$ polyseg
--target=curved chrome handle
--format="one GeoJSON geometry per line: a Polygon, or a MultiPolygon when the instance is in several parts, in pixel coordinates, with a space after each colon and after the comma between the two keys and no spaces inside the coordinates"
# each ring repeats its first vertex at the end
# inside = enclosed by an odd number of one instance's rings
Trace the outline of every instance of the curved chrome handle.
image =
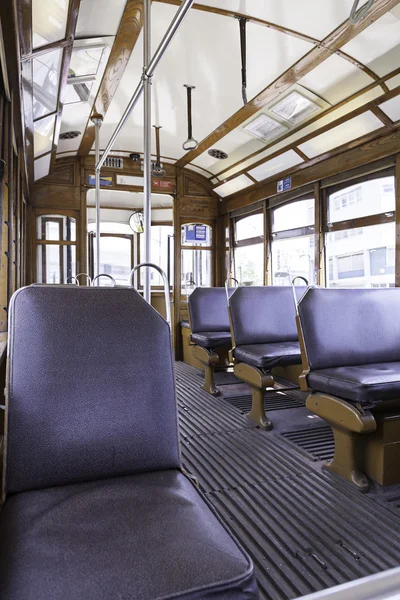
{"type": "Polygon", "coordinates": [[[239,282],[235,277],[231,276],[227,278],[225,282],[225,289],[228,303],[229,301],[229,283],[230,281],[234,281],[236,283],[235,288],[235,289],[241,286],[240,285],[239,282]]]}
{"type": "Polygon", "coordinates": [[[114,288],[117,284],[115,280],[111,275],[104,273],[97,275],[92,281],[92,283],[93,287],[96,281],[97,280],[102,277],[106,277],[110,279],[112,281],[113,285],[114,288]]]}
{"type": "Polygon", "coordinates": [[[67,278],[66,283],[68,284],[70,279],[75,279],[75,285],[78,285],[79,287],[79,281],[76,276],[71,276],[67,278]]]}
{"type": "Polygon", "coordinates": [[[357,10],[360,0],[355,0],[351,11],[350,18],[350,23],[352,24],[356,24],[365,16],[372,6],[374,1],[375,0],[370,0],[363,6],[359,9],[357,10]]]}
{"type": "Polygon", "coordinates": [[[185,288],[186,300],[188,301],[189,294],[188,291],[188,286],[189,284],[193,284],[196,288],[196,282],[191,278],[189,279],[185,279],[185,288]]]}
{"type": "Polygon", "coordinates": [[[153,268],[158,271],[161,276],[163,280],[164,286],[164,292],[166,308],[166,320],[171,329],[171,318],[170,295],[170,288],[168,279],[164,271],[158,266],[152,263],[140,263],[133,268],[130,274],[129,281],[130,287],[134,287],[134,276],[137,270],[144,267],[149,268],[153,268]]]}
{"type": "Polygon", "coordinates": [[[292,289],[295,307],[296,315],[298,315],[298,305],[297,298],[295,290],[295,282],[298,278],[299,279],[305,282],[306,286],[310,285],[309,284],[308,281],[305,277],[301,276],[297,276],[292,279],[292,289]]]}
{"type": "MultiPolygon", "coordinates": [[[[80,273],[76,275],[76,278],[78,281],[79,282],[79,279],[78,278],[81,276],[85,276],[87,278],[87,282],[85,282],[89,285],[87,286],[91,286],[92,284],[92,280],[88,274],[86,273],[80,273]]],[[[79,286],[80,284],[78,282],[78,284],[79,286]]]]}

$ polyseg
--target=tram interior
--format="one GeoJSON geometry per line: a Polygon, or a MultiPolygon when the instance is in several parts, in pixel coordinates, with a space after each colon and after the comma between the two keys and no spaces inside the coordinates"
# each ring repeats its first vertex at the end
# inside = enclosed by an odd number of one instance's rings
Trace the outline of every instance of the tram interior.
{"type": "Polygon", "coordinates": [[[0,600],[229,600],[396,600],[400,583],[400,0],[1,0],[0,11],[0,600]]]}

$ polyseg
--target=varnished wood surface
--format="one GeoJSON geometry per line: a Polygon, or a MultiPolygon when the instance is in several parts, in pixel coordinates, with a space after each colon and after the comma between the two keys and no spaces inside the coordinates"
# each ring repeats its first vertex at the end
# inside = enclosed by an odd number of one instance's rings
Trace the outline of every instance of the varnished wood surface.
{"type": "Polygon", "coordinates": [[[50,170],[55,166],[56,154],[61,126],[62,118],[64,92],[67,85],[67,81],[69,73],[69,69],[72,55],[73,45],[78,18],[80,5],[81,0],[70,0],[66,31],[66,39],[69,43],[64,47],[61,68],[57,105],[57,112],[51,158],[51,163],[50,170]]]}
{"type": "Polygon", "coordinates": [[[189,152],[177,162],[177,166],[182,167],[193,160],[215,144],[226,135],[256,113],[261,108],[279,96],[311,71],[321,64],[335,52],[363,31],[370,25],[398,4],[398,0],[376,0],[365,18],[361,19],[357,24],[353,25],[348,20],[325,38],[320,45],[314,48],[267,87],[208,136],[200,143],[197,149],[189,152]]]}
{"type": "MultiPolygon", "coordinates": [[[[380,87],[387,87],[385,82],[396,75],[400,74],[400,67],[381,78],[377,82],[372,83],[351,95],[351,96],[332,106],[322,113],[319,113],[310,119],[300,124],[296,127],[288,131],[277,140],[274,140],[252,153],[229,166],[224,168],[217,173],[216,177],[223,179],[223,174],[228,171],[237,166],[242,162],[256,156],[267,149],[275,145],[277,141],[281,142],[312,124],[336,110],[341,108],[352,101],[375,88],[380,87]]],[[[254,164],[252,165],[249,169],[253,168],[254,164]]]]}
{"type": "Polygon", "coordinates": [[[333,176],[364,165],[399,152],[400,146],[400,131],[398,127],[394,132],[371,140],[366,141],[357,147],[353,147],[332,157],[320,160],[297,171],[290,170],[272,179],[260,182],[259,186],[249,191],[244,191],[227,201],[219,204],[219,213],[223,214],[254,203],[277,194],[277,180],[282,178],[285,174],[292,175],[292,190],[324,178],[333,176]]]}
{"type": "MultiPolygon", "coordinates": [[[[98,114],[104,118],[106,114],[124,73],[132,52],[139,37],[143,24],[143,0],[127,0],[127,2],[111,52],[91,113],[91,116],[98,114]]],[[[83,156],[89,153],[93,145],[95,138],[95,127],[89,118],[81,143],[78,154],[83,156]]]]}
{"type": "MultiPolygon", "coordinates": [[[[299,146],[328,131],[370,110],[381,120],[382,124],[388,131],[393,131],[396,127],[395,125],[379,107],[380,103],[395,97],[400,94],[400,86],[396,88],[364,105],[363,105],[310,133],[298,139],[294,142],[262,159],[255,162],[250,166],[240,170],[221,181],[225,182],[229,181],[244,173],[248,176],[248,171],[253,169],[277,157],[290,150],[294,150],[305,162],[312,162],[301,150],[299,146]]],[[[347,144],[333,149],[328,153],[323,153],[333,155],[338,152],[342,152],[346,150],[348,146],[353,145],[357,143],[357,138],[347,144]]],[[[322,113],[319,118],[324,117],[326,113],[322,113]]],[[[283,141],[279,138],[275,143],[283,141]]],[[[299,169],[304,167],[304,165],[299,165],[299,169]]],[[[305,122],[305,127],[310,124],[305,122]]],[[[296,132],[292,130],[291,135],[296,132]]],[[[213,187],[218,187],[219,183],[213,187]]],[[[375,136],[374,131],[371,135],[375,136]]],[[[282,178],[280,174],[279,179],[282,178]]]]}

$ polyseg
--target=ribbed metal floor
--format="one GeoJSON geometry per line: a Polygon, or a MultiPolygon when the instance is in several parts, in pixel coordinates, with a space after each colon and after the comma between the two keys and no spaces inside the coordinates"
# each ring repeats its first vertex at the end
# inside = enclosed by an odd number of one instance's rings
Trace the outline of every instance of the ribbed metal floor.
{"type": "MultiPolygon", "coordinates": [[[[223,399],[212,397],[201,389],[202,382],[198,370],[182,363],[176,363],[176,373],[183,462],[186,468],[198,478],[201,487],[254,559],[262,598],[274,600],[290,599],[400,565],[400,512],[396,507],[400,505],[400,493],[398,488],[391,493],[362,495],[347,484],[321,471],[321,462],[306,449],[302,449],[279,432],[282,420],[285,426],[283,433],[299,436],[299,421],[303,423],[306,409],[298,408],[273,411],[271,418],[277,425],[274,432],[263,432],[248,422],[242,411],[223,399]],[[296,424],[291,430],[291,419],[296,424]]],[[[310,437],[321,435],[321,422],[308,420],[304,427],[310,437]]]]}
{"type": "Polygon", "coordinates": [[[305,452],[315,461],[320,460],[328,461],[332,459],[334,454],[334,439],[332,430],[329,425],[322,425],[322,426],[311,429],[296,431],[289,431],[282,433],[283,437],[297,446],[297,447],[305,452]]]}

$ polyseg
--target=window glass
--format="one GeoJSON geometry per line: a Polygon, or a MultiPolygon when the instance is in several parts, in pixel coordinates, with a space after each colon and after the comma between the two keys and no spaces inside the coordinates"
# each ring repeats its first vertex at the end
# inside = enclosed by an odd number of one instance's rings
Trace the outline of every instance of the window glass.
{"type": "MultiPolygon", "coordinates": [[[[168,225],[151,225],[151,262],[159,266],[169,277],[169,284],[172,285],[173,281],[173,259],[174,255],[173,236],[173,227],[168,225]]],[[[164,286],[161,275],[154,269],[150,269],[151,286],[164,286]]],[[[141,262],[144,262],[145,244],[144,235],[140,235],[140,252],[141,262]]]]}
{"type": "Polygon", "coordinates": [[[300,276],[305,277],[310,284],[315,282],[315,235],[294,237],[273,241],[272,246],[272,271],[273,285],[290,285],[294,277],[300,276]]]}
{"type": "Polygon", "coordinates": [[[33,116],[34,120],[56,111],[58,102],[58,95],[62,56],[62,49],[56,49],[40,56],[33,60],[33,116]]]}
{"type": "Polygon", "coordinates": [[[37,239],[40,240],[63,241],[76,241],[76,220],[71,217],[60,215],[45,215],[37,217],[37,239]]]}
{"type": "Polygon", "coordinates": [[[332,223],[355,219],[361,217],[395,211],[395,179],[392,175],[388,177],[379,178],[352,185],[342,189],[329,195],[328,202],[328,222],[332,223]]]}
{"type": "Polygon", "coordinates": [[[186,224],[183,224],[181,228],[181,246],[199,246],[208,247],[212,245],[212,227],[203,223],[190,223],[186,224]]]}
{"type": "Polygon", "coordinates": [[[235,268],[235,276],[241,286],[262,286],[264,283],[264,243],[236,247],[234,252],[235,268]]]}
{"type": "Polygon", "coordinates": [[[235,240],[239,242],[240,241],[256,237],[263,236],[264,232],[264,220],[263,213],[256,213],[243,218],[236,220],[235,227],[235,240]]]}
{"type": "Polygon", "coordinates": [[[65,38],[69,4],[68,0],[32,0],[32,17],[33,49],[61,40],[65,38]]]}
{"type": "Polygon", "coordinates": [[[395,222],[381,224],[331,233],[327,234],[326,253],[328,268],[327,287],[350,288],[394,287],[395,273],[395,222]]]}
{"type": "Polygon", "coordinates": [[[42,244],[37,244],[37,281],[41,283],[53,284],[70,283],[76,274],[76,247],[73,245],[60,245],[54,244],[50,245],[42,244]]]}
{"type": "Polygon", "coordinates": [[[181,263],[182,267],[181,274],[181,281],[182,293],[185,293],[185,290],[189,282],[194,282],[197,287],[210,287],[212,284],[212,250],[190,250],[186,249],[181,251],[181,263]]]}
{"type": "MultiPolygon", "coordinates": [[[[100,273],[105,273],[111,275],[115,280],[118,285],[129,285],[129,276],[132,269],[132,236],[121,237],[101,235],[100,254],[100,273]]],[[[112,281],[105,278],[101,281],[101,285],[111,285],[112,281]]],[[[96,252],[96,244],[94,239],[94,252],[96,252]]]]}
{"type": "Polygon", "coordinates": [[[306,199],[289,203],[277,208],[272,211],[272,231],[275,232],[283,231],[314,225],[314,199],[306,199]]]}

